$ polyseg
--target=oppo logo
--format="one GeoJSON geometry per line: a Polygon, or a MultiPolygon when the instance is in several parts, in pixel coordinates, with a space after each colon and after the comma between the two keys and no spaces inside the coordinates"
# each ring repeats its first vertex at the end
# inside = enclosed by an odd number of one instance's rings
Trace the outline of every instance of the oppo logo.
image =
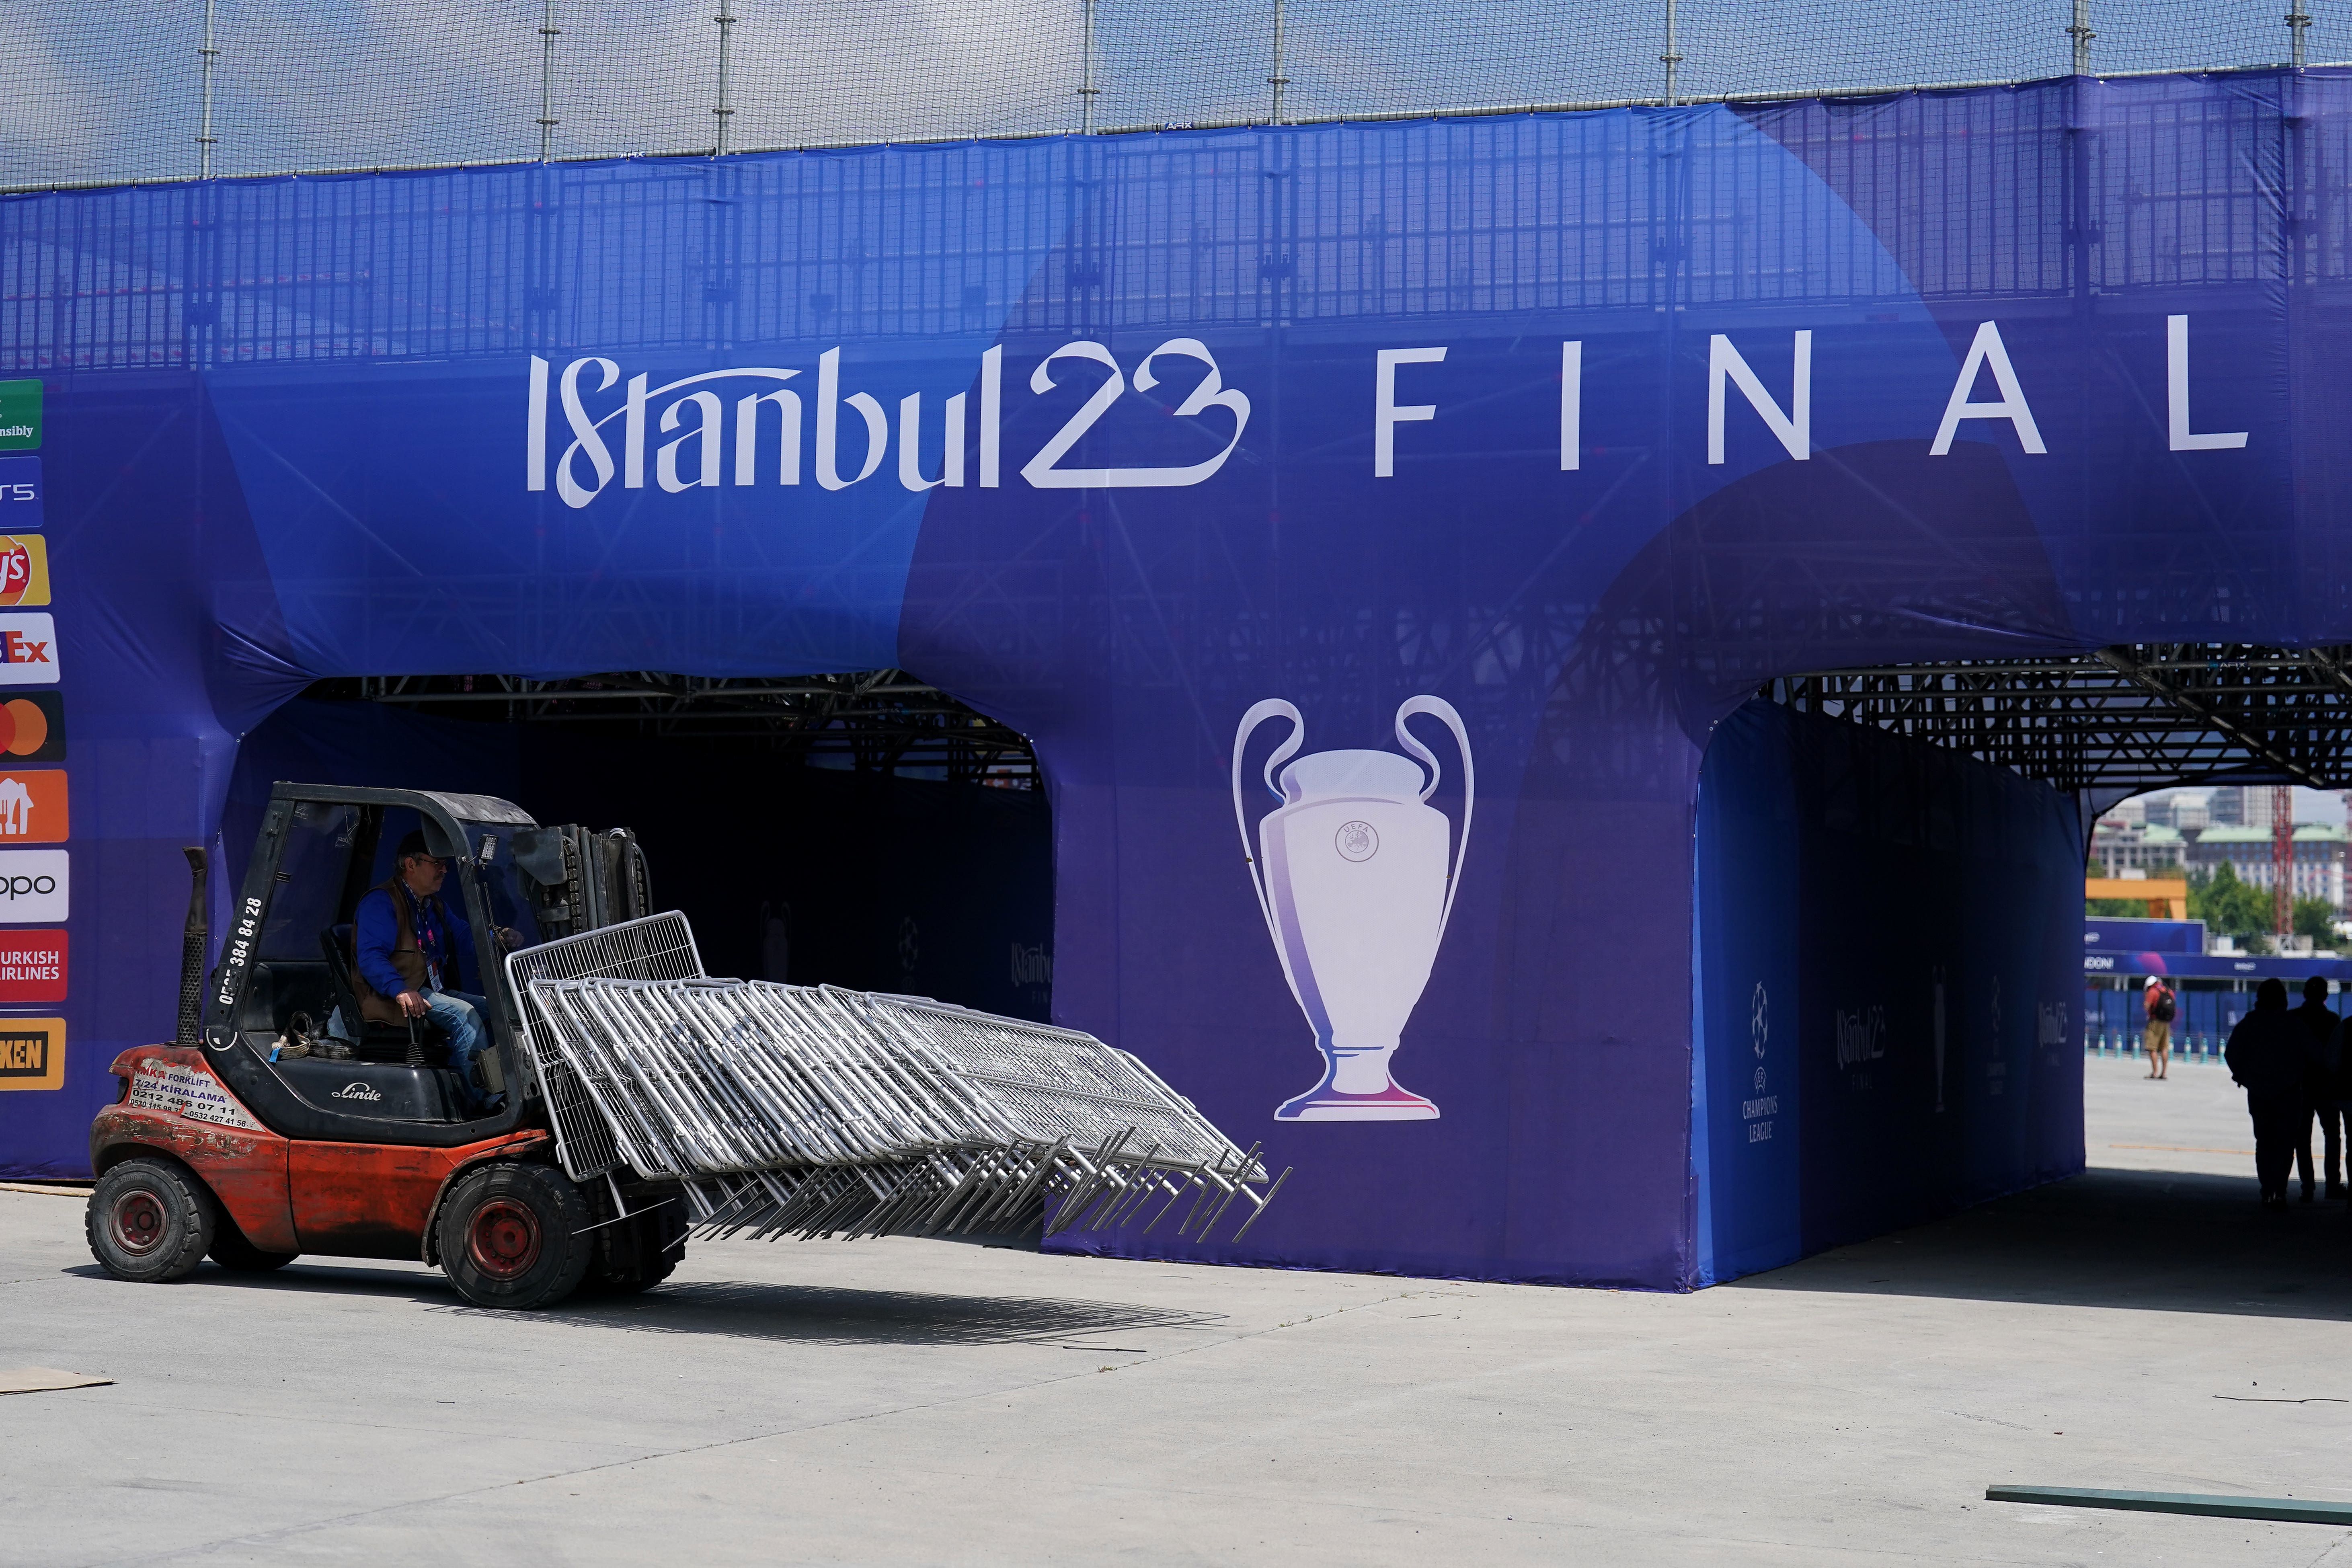
{"type": "Polygon", "coordinates": [[[47,875],[29,876],[17,875],[0,879],[0,894],[12,901],[18,898],[29,896],[47,897],[56,894],[58,885],[56,878],[47,875]]]}
{"type": "MultiPolygon", "coordinates": [[[[805,472],[821,489],[840,490],[876,477],[896,445],[895,479],[907,490],[1002,485],[1003,350],[999,345],[980,356],[977,408],[959,391],[939,405],[935,447],[921,393],[898,398],[895,416],[870,392],[844,389],[848,378],[838,346],[818,354],[812,384],[801,367],[746,366],[693,374],[655,386],[646,373],[625,377],[618,361],[598,355],[574,359],[558,372],[546,358],[530,357],[525,489],[555,492],[568,508],[585,508],[616,483],[624,491],[646,489],[649,448],[653,486],[671,495],[708,487],[800,486],[805,472]]],[[[1174,338],[1146,353],[1129,372],[1105,344],[1080,339],[1055,349],[1034,368],[1028,388],[1038,396],[1092,382],[1086,400],[1017,471],[1024,482],[1040,489],[1183,487],[1202,483],[1218,472],[1236,447],[1252,413],[1246,394],[1225,386],[1213,352],[1196,338],[1174,338]],[[1123,396],[1158,390],[1168,368],[1192,361],[1203,372],[1188,394],[1154,404],[1171,420],[1231,422],[1231,434],[1215,456],[1185,466],[1097,468],[1064,467],[1063,460],[1123,396]]]]}

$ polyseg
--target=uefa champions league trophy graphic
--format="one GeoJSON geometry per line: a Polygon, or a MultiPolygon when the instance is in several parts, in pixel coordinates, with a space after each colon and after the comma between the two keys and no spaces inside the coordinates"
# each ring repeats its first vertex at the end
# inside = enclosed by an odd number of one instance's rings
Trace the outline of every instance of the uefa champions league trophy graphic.
{"type": "Polygon", "coordinates": [[[1425,988],[1450,916],[1468,838],[1475,792],[1475,768],[1464,725],[1454,707],[1433,696],[1416,696],[1400,706],[1394,726],[1398,742],[1412,760],[1384,751],[1330,751],[1289,761],[1304,742],[1304,721],[1297,708],[1281,699],[1259,701],[1243,716],[1234,744],[1233,780],[1237,825],[1265,919],[1289,985],[1310,1026],[1327,1065],[1320,1083],[1276,1110],[1277,1121],[1435,1120],[1438,1107],[1394,1083],[1389,1068],[1402,1032],[1425,988]],[[1463,816],[1458,842],[1444,814],[1425,804],[1439,785],[1443,772],[1435,756],[1407,730],[1407,721],[1421,714],[1442,720],[1454,736],[1463,766],[1463,816]],[[1264,764],[1265,784],[1282,803],[1259,822],[1255,846],[1244,803],[1244,752],[1254,730],[1275,716],[1288,720],[1292,731],[1264,764]]]}

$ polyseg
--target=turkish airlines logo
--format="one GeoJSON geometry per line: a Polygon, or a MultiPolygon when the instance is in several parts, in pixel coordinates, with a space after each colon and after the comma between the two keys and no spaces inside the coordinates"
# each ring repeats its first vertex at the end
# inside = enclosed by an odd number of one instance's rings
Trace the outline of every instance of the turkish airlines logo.
{"type": "Polygon", "coordinates": [[[59,679],[53,618],[48,613],[0,615],[0,685],[54,684],[59,679]]]}
{"type": "Polygon", "coordinates": [[[68,995],[68,933],[63,928],[0,932],[0,1004],[63,1001],[68,995]]]}

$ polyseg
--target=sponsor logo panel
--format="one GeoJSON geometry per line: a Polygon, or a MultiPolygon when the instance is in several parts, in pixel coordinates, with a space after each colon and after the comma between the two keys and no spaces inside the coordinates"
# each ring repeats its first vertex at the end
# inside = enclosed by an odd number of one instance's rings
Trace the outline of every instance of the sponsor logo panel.
{"type": "MultiPolygon", "coordinates": [[[[36,456],[0,457],[0,528],[11,531],[38,530],[44,524],[44,500],[41,458],[36,456]]],[[[46,596],[36,603],[47,603],[46,596]]],[[[29,535],[37,542],[38,534],[29,535]]]]}
{"type": "Polygon", "coordinates": [[[61,929],[0,931],[0,1005],[63,1001],[68,995],[68,932],[61,929]]]}
{"type": "Polygon", "coordinates": [[[67,921],[69,910],[69,851],[59,849],[0,850],[0,923],[48,923],[67,921]]]}
{"type": "Polygon", "coordinates": [[[0,1090],[54,1090],[62,1088],[66,1043],[66,1020],[55,1017],[0,1017],[0,1090]]]}
{"type": "Polygon", "coordinates": [[[43,420],[43,383],[37,379],[0,380],[0,450],[31,450],[41,446],[43,420]]]}
{"type": "Polygon", "coordinates": [[[55,684],[59,679],[57,646],[53,617],[46,613],[0,614],[0,685],[55,684]]]}
{"type": "Polygon", "coordinates": [[[66,756],[66,731],[63,698],[58,693],[37,692],[14,697],[0,704],[0,763],[8,759],[43,763],[62,762],[66,756]]]}
{"type": "Polygon", "coordinates": [[[0,769],[0,845],[63,843],[69,836],[68,774],[62,770],[0,769]]]}

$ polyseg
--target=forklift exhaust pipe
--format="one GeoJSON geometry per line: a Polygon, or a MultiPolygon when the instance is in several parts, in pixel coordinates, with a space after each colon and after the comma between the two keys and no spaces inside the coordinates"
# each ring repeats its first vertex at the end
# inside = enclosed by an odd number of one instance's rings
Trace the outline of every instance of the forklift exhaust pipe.
{"type": "Polygon", "coordinates": [[[184,1046],[198,1046],[205,955],[208,945],[208,923],[206,908],[207,851],[197,846],[184,848],[192,874],[192,891],[184,925],[175,1043],[184,1046]]]}

